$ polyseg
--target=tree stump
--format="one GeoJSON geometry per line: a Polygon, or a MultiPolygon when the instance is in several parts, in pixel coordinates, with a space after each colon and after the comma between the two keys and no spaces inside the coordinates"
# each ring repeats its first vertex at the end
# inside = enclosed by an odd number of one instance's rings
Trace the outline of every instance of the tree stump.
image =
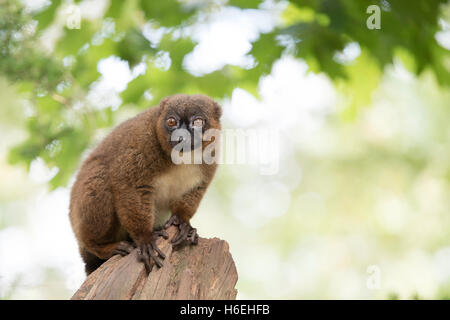
{"type": "Polygon", "coordinates": [[[176,227],[172,226],[168,229],[169,239],[160,238],[157,242],[158,246],[166,255],[163,267],[159,268],[156,265],[148,276],[142,263],[137,261],[137,250],[124,257],[116,255],[111,258],[91,274],[87,278],[78,291],[73,295],[72,300],[111,299],[140,300],[145,299],[149,300],[160,299],[192,299],[196,300],[207,299],[223,299],[230,300],[236,298],[237,291],[235,287],[238,277],[235,265],[229,250],[228,242],[215,238],[211,239],[199,238],[198,245],[186,245],[177,250],[173,251],[170,241],[179,231],[176,227]]]}

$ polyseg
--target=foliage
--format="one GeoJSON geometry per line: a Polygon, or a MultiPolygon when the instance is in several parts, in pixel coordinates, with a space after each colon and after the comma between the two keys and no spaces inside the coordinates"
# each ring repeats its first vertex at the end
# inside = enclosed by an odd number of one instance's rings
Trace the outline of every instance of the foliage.
{"type": "Polygon", "coordinates": [[[442,86],[450,86],[450,75],[448,71],[449,51],[438,44],[434,36],[440,29],[438,21],[442,14],[444,0],[432,0],[413,3],[407,0],[383,1],[309,0],[291,0],[285,3],[279,24],[270,32],[261,35],[254,41],[248,54],[254,58],[255,63],[247,68],[229,65],[208,74],[194,75],[184,67],[184,57],[194,49],[197,44],[192,36],[192,26],[201,22],[225,6],[232,6],[247,10],[265,10],[261,0],[230,0],[226,3],[213,1],[179,1],[111,0],[103,15],[99,19],[81,21],[81,29],[71,29],[57,21],[66,2],[55,0],[38,12],[29,13],[15,0],[0,0],[0,73],[17,83],[19,90],[29,95],[33,105],[33,111],[27,122],[28,139],[11,150],[10,159],[11,163],[24,163],[28,165],[39,156],[51,167],[55,166],[60,170],[50,183],[53,188],[66,184],[76,167],[83,151],[92,144],[96,129],[111,127],[117,110],[113,105],[100,109],[86,98],[99,79],[98,64],[104,58],[116,56],[127,62],[131,68],[141,63],[147,67],[145,73],[133,79],[121,93],[122,106],[141,109],[156,103],[165,96],[176,93],[202,93],[218,98],[230,97],[234,88],[239,87],[256,94],[259,79],[270,72],[275,61],[287,54],[304,59],[312,72],[322,72],[329,76],[340,90],[349,97],[349,104],[342,112],[343,119],[353,119],[359,108],[368,103],[371,92],[378,84],[384,68],[399,58],[417,75],[430,70],[442,86]],[[375,3],[382,8],[381,30],[368,30],[366,8],[375,3]],[[50,28],[58,28],[63,33],[49,52],[38,49],[41,37],[50,28]],[[336,57],[351,44],[358,45],[362,53],[351,62],[342,62],[336,57]],[[167,70],[158,65],[158,57],[168,53],[171,65],[167,70]],[[145,36],[145,28],[162,33],[162,38],[156,41],[145,36]]]}
{"type": "Polygon", "coordinates": [[[0,48],[1,52],[0,67],[0,72],[6,75],[13,81],[21,81],[26,82],[28,90],[32,85],[38,90],[50,90],[55,87],[62,77],[63,71],[62,66],[54,60],[42,54],[33,48],[33,40],[30,36],[30,20],[24,13],[23,9],[19,4],[14,1],[7,1],[0,6],[0,48]]]}

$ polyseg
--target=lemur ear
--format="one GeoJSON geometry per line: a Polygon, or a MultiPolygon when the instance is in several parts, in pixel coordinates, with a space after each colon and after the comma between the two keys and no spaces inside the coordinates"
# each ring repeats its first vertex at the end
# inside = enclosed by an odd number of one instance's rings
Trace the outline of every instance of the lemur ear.
{"type": "Polygon", "coordinates": [[[220,105],[216,102],[213,102],[214,108],[214,114],[218,120],[219,119],[220,119],[222,115],[222,109],[220,105]]]}
{"type": "Polygon", "coordinates": [[[161,100],[159,106],[161,110],[162,111],[165,107],[170,98],[170,96],[168,97],[166,97],[161,100]]]}

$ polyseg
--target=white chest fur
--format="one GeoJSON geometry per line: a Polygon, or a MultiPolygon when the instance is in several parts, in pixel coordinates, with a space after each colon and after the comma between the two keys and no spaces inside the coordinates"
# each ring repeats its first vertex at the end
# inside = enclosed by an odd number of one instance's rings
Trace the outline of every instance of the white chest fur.
{"type": "Polygon", "coordinates": [[[200,184],[202,180],[202,173],[198,165],[176,165],[167,172],[157,178],[154,183],[156,212],[155,213],[155,227],[161,226],[168,219],[170,214],[169,209],[170,202],[181,198],[184,194],[200,184]]]}

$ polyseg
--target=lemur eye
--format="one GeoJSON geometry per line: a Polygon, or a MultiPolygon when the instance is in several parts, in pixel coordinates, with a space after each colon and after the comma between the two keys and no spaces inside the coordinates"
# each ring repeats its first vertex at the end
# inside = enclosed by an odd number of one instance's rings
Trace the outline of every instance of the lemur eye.
{"type": "Polygon", "coordinates": [[[193,122],[193,126],[196,127],[202,127],[204,123],[203,119],[199,118],[196,118],[193,122]]]}
{"type": "Polygon", "coordinates": [[[177,125],[177,120],[175,118],[171,117],[167,119],[167,124],[169,127],[173,127],[177,125]]]}

